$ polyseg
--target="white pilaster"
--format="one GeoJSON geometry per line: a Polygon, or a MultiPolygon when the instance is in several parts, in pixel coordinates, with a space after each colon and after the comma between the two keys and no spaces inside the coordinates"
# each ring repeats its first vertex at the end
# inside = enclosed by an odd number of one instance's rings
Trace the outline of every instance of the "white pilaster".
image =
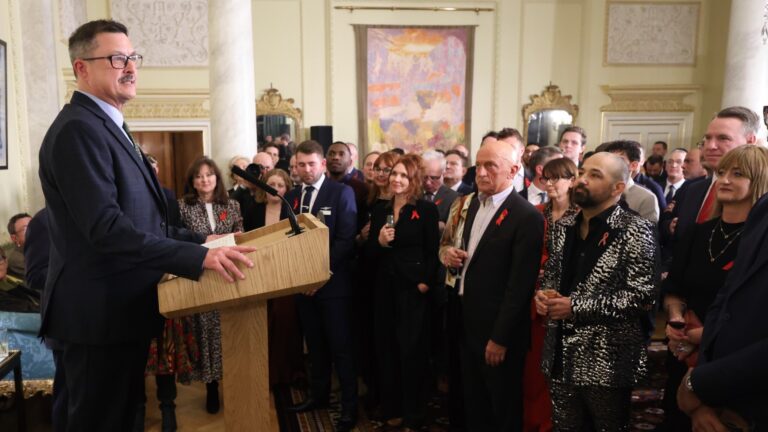
{"type": "Polygon", "coordinates": [[[763,44],[761,36],[765,0],[736,0],[731,3],[731,10],[726,59],[725,77],[722,101],[722,107],[740,105],[750,108],[762,116],[763,107],[768,99],[768,45],[763,44]]]}
{"type": "Polygon", "coordinates": [[[224,173],[228,172],[227,162],[235,155],[251,157],[256,153],[257,146],[255,100],[252,14],[250,0],[219,0],[209,2],[209,82],[211,98],[211,155],[224,173]]]}

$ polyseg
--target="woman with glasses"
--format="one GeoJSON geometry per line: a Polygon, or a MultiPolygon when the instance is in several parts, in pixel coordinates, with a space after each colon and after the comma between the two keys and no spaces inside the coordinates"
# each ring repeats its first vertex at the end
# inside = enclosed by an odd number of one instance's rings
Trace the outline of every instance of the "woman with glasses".
{"type": "Polygon", "coordinates": [[[422,161],[418,155],[407,155],[399,159],[389,174],[389,188],[392,198],[388,203],[376,206],[371,217],[371,231],[377,234],[368,240],[375,248],[379,262],[375,286],[375,331],[376,351],[381,389],[381,413],[390,426],[402,426],[404,431],[418,430],[425,420],[430,374],[428,370],[430,322],[428,290],[436,286],[438,277],[439,219],[437,208],[433,203],[422,199],[422,161]]]}
{"type": "MultiPolygon", "coordinates": [[[[524,432],[544,432],[552,430],[551,411],[551,402],[544,375],[541,371],[541,357],[545,332],[545,318],[538,314],[532,300],[531,311],[531,347],[526,358],[524,377],[524,432]]],[[[564,157],[550,160],[543,167],[541,179],[546,188],[548,203],[535,206],[543,213],[545,219],[544,242],[544,249],[542,253],[542,267],[548,258],[547,248],[548,234],[548,227],[555,223],[565,216],[574,214],[579,210],[572,202],[572,194],[573,182],[578,172],[577,168],[573,161],[564,157]]]]}
{"type": "Polygon", "coordinates": [[[668,311],[666,334],[669,339],[669,350],[677,359],[676,367],[668,367],[669,372],[666,390],[671,395],[664,400],[665,422],[672,430],[691,430],[691,420],[678,409],[676,401],[677,389],[688,368],[696,365],[696,359],[708,311],[738,257],[737,252],[746,219],[755,202],[768,191],[768,150],[759,146],[745,145],[731,150],[722,157],[716,169],[714,217],[704,223],[696,224],[689,230],[676,247],[669,273],[662,285],[665,307],[668,311]]]}
{"type": "MultiPolygon", "coordinates": [[[[182,222],[187,229],[207,236],[213,234],[219,235],[243,231],[243,224],[239,204],[228,197],[220,170],[212,159],[204,156],[194,161],[187,171],[185,188],[188,192],[179,202],[182,222]]],[[[221,337],[219,311],[194,314],[194,331],[199,349],[199,359],[192,372],[192,379],[205,382],[207,391],[206,408],[209,413],[217,413],[220,407],[218,391],[218,382],[222,376],[221,337]]]]}

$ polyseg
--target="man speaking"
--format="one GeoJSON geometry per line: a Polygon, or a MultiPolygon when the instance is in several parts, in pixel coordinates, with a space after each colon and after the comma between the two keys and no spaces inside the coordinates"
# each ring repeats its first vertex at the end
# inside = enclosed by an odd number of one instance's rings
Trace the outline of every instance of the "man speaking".
{"type": "Polygon", "coordinates": [[[64,387],[68,395],[66,420],[55,419],[55,424],[66,424],[66,431],[125,431],[132,423],[135,409],[141,398],[143,376],[150,338],[161,329],[162,319],[158,312],[156,285],[165,272],[197,280],[204,268],[215,270],[229,281],[244,277],[235,264],[253,265],[242,253],[254,250],[241,247],[210,249],[197,245],[206,239],[191,232],[167,226],[167,204],[157,179],[140,148],[133,141],[123,120],[122,107],[135,96],[137,73],[143,58],[133,50],[125,25],[112,21],[99,20],[87,23],[78,28],[69,39],[69,52],[78,87],[70,102],[61,111],[45,136],[40,153],[40,178],[49,214],[51,244],[49,270],[42,302],[41,336],[55,341],[57,348],[56,365],[63,373],[57,373],[56,386],[64,387]]]}

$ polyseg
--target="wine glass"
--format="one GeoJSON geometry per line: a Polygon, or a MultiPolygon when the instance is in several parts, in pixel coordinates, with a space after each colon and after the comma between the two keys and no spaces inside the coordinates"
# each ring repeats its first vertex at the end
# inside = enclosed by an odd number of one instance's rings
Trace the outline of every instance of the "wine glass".
{"type": "MultiPolygon", "coordinates": [[[[387,214],[386,219],[385,226],[388,228],[395,228],[395,225],[394,214],[390,213],[391,214],[387,214]]],[[[392,247],[389,243],[383,247],[391,248],[392,247]]]]}
{"type": "MultiPolygon", "coordinates": [[[[687,304],[680,302],[674,302],[676,303],[671,303],[666,306],[667,318],[667,325],[677,330],[684,331],[686,326],[686,321],[685,317],[687,310],[687,304]]],[[[687,342],[681,341],[674,349],[676,353],[688,353],[692,351],[693,345],[687,342]]]]}
{"type": "MultiPolygon", "coordinates": [[[[539,290],[549,299],[561,297],[561,295],[556,289],[552,288],[543,288],[539,290]]],[[[550,318],[548,314],[545,324],[544,322],[544,327],[553,328],[559,327],[558,326],[557,320],[550,318]]]]}

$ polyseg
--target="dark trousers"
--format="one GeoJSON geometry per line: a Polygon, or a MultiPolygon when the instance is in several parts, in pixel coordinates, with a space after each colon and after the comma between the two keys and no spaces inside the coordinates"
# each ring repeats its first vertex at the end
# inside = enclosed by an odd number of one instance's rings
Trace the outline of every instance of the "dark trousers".
{"type": "MultiPolygon", "coordinates": [[[[63,368],[63,377],[67,395],[67,415],[65,432],[115,431],[129,431],[133,423],[137,407],[143,399],[144,375],[149,346],[149,339],[143,341],[109,345],[87,345],[62,342],[62,348],[57,356],[57,367],[63,368]]],[[[54,424],[59,424],[59,419],[53,418],[54,424]]],[[[56,379],[62,377],[57,370],[56,379]]]]}
{"type": "Polygon", "coordinates": [[[665,391],[662,406],[664,410],[664,420],[658,429],[667,432],[691,430],[692,426],[690,417],[680,410],[677,404],[677,390],[685,374],[687,373],[688,367],[685,363],[678,360],[668,350],[665,362],[665,366],[667,373],[667,380],[665,384],[665,391]]]}
{"type": "Polygon", "coordinates": [[[429,294],[423,294],[412,284],[395,282],[385,283],[379,288],[387,299],[382,299],[382,295],[377,295],[376,328],[376,344],[381,383],[382,414],[388,418],[403,417],[403,426],[418,430],[425,421],[430,375],[428,371],[430,346],[429,341],[429,331],[431,316],[429,312],[429,294]]]}
{"type": "Polygon", "coordinates": [[[449,289],[447,294],[446,315],[446,324],[447,342],[446,347],[448,362],[448,379],[449,387],[448,402],[450,431],[465,431],[464,388],[462,379],[460,339],[463,333],[462,305],[456,289],[449,289]]]}
{"type": "Polygon", "coordinates": [[[550,382],[551,395],[553,406],[553,423],[554,431],[561,432],[582,432],[586,431],[607,432],[621,432],[630,430],[631,388],[619,388],[588,386],[578,386],[554,382],[550,382]]]}
{"type": "Polygon", "coordinates": [[[52,430],[55,432],[66,432],[68,405],[68,399],[65,374],[65,370],[63,366],[63,350],[57,348],[52,350],[55,368],[55,372],[53,390],[52,417],[52,430]]]}
{"type": "Polygon", "coordinates": [[[493,367],[486,364],[484,351],[475,351],[468,348],[468,344],[462,339],[461,356],[466,413],[466,430],[476,432],[505,432],[522,431],[523,423],[523,390],[522,383],[525,352],[518,352],[508,349],[504,360],[500,365],[493,367]]]}
{"type": "Polygon", "coordinates": [[[328,401],[331,385],[331,368],[334,364],[340,382],[342,394],[342,412],[352,414],[357,414],[357,374],[350,322],[349,302],[347,298],[340,298],[320,299],[315,296],[308,296],[301,294],[296,296],[296,303],[309,354],[312,396],[319,401],[328,401]]]}

